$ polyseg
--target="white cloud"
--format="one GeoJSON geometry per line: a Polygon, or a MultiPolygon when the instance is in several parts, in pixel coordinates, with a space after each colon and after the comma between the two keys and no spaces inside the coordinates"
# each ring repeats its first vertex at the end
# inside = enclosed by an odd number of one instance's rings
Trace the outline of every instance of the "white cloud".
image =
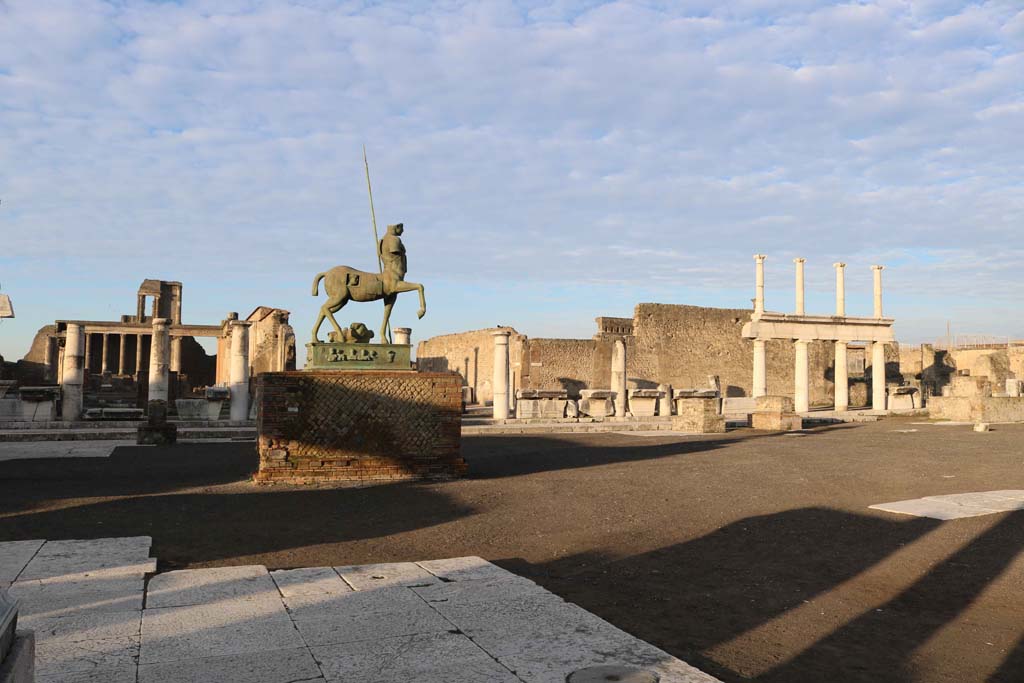
{"type": "MultiPolygon", "coordinates": [[[[360,154],[364,141],[370,152],[380,222],[406,221],[412,278],[506,282],[509,295],[493,305],[518,316],[515,283],[655,280],[709,292],[746,278],[752,252],[869,263],[888,253],[906,260],[886,273],[899,285],[890,295],[923,296],[946,286],[984,306],[994,286],[1009,297],[1024,295],[1008,246],[1021,227],[1020,145],[1024,100],[1024,15],[1013,2],[747,0],[728,2],[558,2],[416,3],[198,1],[8,0],[0,6],[0,263],[26,272],[72,261],[86,272],[107,273],[128,263],[132,281],[140,274],[260,273],[293,280],[334,261],[369,267],[372,257],[360,154]]],[[[69,314],[55,301],[30,302],[42,321],[69,314]]],[[[944,320],[943,301],[935,301],[934,316],[944,320]]]]}

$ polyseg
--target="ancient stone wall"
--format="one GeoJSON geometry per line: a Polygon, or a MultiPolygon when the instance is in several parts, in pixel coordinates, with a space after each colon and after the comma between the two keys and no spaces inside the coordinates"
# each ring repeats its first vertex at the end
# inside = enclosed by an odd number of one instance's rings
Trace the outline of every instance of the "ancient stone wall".
{"type": "MultiPolygon", "coordinates": [[[[596,345],[595,340],[537,338],[526,340],[524,348],[523,387],[548,390],[566,390],[572,398],[577,398],[581,389],[598,388],[595,384],[593,361],[596,345]]],[[[603,382],[607,383],[607,377],[601,376],[603,382]]]]}
{"type": "Polygon", "coordinates": [[[493,333],[501,329],[507,329],[513,333],[510,342],[510,356],[513,366],[522,355],[523,337],[512,328],[501,328],[495,327],[461,333],[438,336],[419,342],[416,354],[417,368],[421,371],[435,372],[452,371],[456,372],[462,377],[463,385],[472,387],[476,402],[485,403],[492,400],[493,358],[494,341],[493,333]]]}

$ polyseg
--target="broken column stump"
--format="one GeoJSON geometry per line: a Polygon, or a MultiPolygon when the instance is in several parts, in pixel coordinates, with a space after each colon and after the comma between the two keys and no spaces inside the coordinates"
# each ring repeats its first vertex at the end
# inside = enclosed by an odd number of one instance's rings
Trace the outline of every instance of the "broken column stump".
{"type": "Polygon", "coordinates": [[[167,422],[168,409],[166,400],[153,400],[148,403],[148,413],[147,422],[137,427],[137,445],[170,445],[176,443],[177,433],[177,425],[167,422]]]}

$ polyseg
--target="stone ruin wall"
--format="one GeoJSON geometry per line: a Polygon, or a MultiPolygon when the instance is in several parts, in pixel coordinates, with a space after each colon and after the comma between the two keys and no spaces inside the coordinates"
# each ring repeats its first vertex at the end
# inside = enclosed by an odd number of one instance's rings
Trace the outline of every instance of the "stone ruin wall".
{"type": "MultiPolygon", "coordinates": [[[[669,383],[676,389],[705,387],[709,375],[719,375],[726,396],[749,396],[752,391],[753,342],[741,338],[742,324],[750,318],[751,310],[646,303],[637,305],[633,318],[598,318],[599,332],[591,339],[530,339],[513,331],[509,346],[516,388],[565,389],[573,395],[586,388],[609,388],[612,350],[615,338],[623,338],[626,343],[628,384],[633,388],[655,387],[660,383],[669,383]]],[[[492,399],[491,387],[493,344],[492,333],[499,328],[439,336],[420,342],[416,353],[420,369],[433,371],[452,370],[463,376],[464,385],[473,387],[477,402],[486,403],[492,399]]],[[[834,346],[831,342],[814,342],[810,346],[811,405],[832,405],[834,393],[833,376],[834,346]]],[[[793,396],[795,354],[792,342],[774,341],[767,343],[768,393],[793,396]]],[[[869,394],[863,379],[851,371],[851,406],[866,406],[869,394]]],[[[897,371],[900,357],[899,345],[886,345],[887,368],[897,371]]],[[[863,362],[864,352],[851,347],[850,363],[863,362]]],[[[865,371],[870,378],[870,363],[865,371]]]]}
{"type": "Polygon", "coordinates": [[[463,386],[471,387],[476,401],[480,403],[490,402],[493,397],[492,385],[493,373],[493,333],[501,329],[509,330],[512,334],[510,340],[510,355],[513,368],[517,362],[522,363],[523,336],[510,327],[495,327],[440,336],[418,342],[416,354],[417,370],[433,372],[456,371],[462,378],[463,386]]]}

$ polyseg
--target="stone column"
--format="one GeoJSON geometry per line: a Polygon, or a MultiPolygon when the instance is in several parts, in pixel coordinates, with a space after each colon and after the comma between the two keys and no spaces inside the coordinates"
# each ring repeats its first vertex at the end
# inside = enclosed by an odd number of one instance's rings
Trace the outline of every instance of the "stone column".
{"type": "Polygon", "coordinates": [[[794,410],[798,413],[803,413],[809,411],[809,365],[808,340],[796,340],[794,345],[795,349],[794,398],[794,410]]]}
{"type": "Polygon", "coordinates": [[[168,321],[164,318],[154,318],[152,322],[153,330],[151,342],[148,383],[148,401],[156,400],[169,401],[169,346],[168,321]]]}
{"type": "Polygon", "coordinates": [[[493,333],[494,339],[493,368],[493,382],[492,386],[493,400],[493,419],[507,419],[509,415],[509,387],[508,383],[509,375],[509,339],[510,333],[506,330],[500,330],[493,333]]]}
{"type": "Polygon", "coordinates": [[[885,266],[879,265],[873,265],[872,267],[874,278],[874,318],[883,318],[882,299],[882,281],[881,272],[885,266]]]}
{"type": "Polygon", "coordinates": [[[754,397],[764,396],[767,395],[766,362],[766,341],[755,339],[753,342],[753,389],[752,393],[754,397]]]}
{"type": "Polygon", "coordinates": [[[616,418],[626,418],[627,408],[626,348],[624,340],[616,339],[614,343],[611,371],[611,390],[616,392],[614,400],[616,418]]]}
{"type": "Polygon", "coordinates": [[[872,409],[878,411],[883,411],[887,409],[886,404],[886,384],[885,361],[885,342],[873,342],[872,347],[872,409]]]}
{"type": "Polygon", "coordinates": [[[804,299],[805,291],[804,270],[805,258],[795,258],[794,262],[796,265],[796,289],[795,293],[796,315],[805,315],[805,306],[804,299]]]}
{"type": "Polygon", "coordinates": [[[836,271],[836,316],[845,317],[845,268],[846,264],[841,262],[837,262],[832,265],[836,271]]]}
{"type": "Polygon", "coordinates": [[[509,353],[510,361],[508,365],[508,400],[510,415],[515,416],[516,414],[516,391],[515,372],[513,364],[511,362],[511,347],[509,353]]]}
{"type": "Polygon", "coordinates": [[[109,347],[109,333],[102,333],[102,340],[101,373],[104,374],[108,373],[109,369],[108,365],[109,347]]]}
{"type": "Polygon", "coordinates": [[[755,299],[754,313],[759,314],[764,312],[764,263],[766,256],[762,254],[758,254],[754,256],[756,264],[756,276],[755,299]]]}
{"type": "Polygon", "coordinates": [[[61,379],[62,387],[62,420],[67,421],[74,421],[79,419],[83,410],[84,396],[84,354],[83,326],[76,324],[68,323],[66,331],[62,375],[61,379]]]}
{"type": "Polygon", "coordinates": [[[84,326],[82,326],[84,337],[84,370],[91,370],[91,335],[85,332],[84,331],[84,326]]]}
{"type": "Polygon", "coordinates": [[[659,384],[657,388],[659,391],[664,392],[664,395],[658,399],[658,414],[661,416],[671,416],[672,412],[673,395],[672,397],[673,390],[671,386],[666,384],[659,384]]]}
{"type": "Polygon", "coordinates": [[[56,350],[55,337],[47,337],[46,341],[44,361],[44,379],[48,381],[53,381],[56,375],[55,356],[57,355],[56,350]]]}
{"type": "Polygon", "coordinates": [[[397,345],[410,345],[411,335],[411,328],[393,328],[393,342],[397,345]]]}
{"type": "Polygon", "coordinates": [[[126,333],[120,333],[119,338],[118,375],[125,376],[126,368],[126,333]]]}
{"type": "Polygon", "coordinates": [[[230,389],[230,420],[235,421],[243,421],[248,419],[249,411],[249,380],[250,376],[249,359],[249,330],[251,322],[234,320],[230,324],[231,336],[229,385],[230,389]]]}
{"type": "Polygon", "coordinates": [[[848,349],[847,342],[843,341],[835,341],[834,393],[834,409],[837,411],[844,411],[849,409],[848,362],[847,353],[848,349]]]}
{"type": "Polygon", "coordinates": [[[135,363],[135,372],[137,377],[141,373],[143,366],[143,353],[144,335],[140,333],[136,335],[137,341],[135,363]]]}
{"type": "Polygon", "coordinates": [[[171,338],[170,343],[170,369],[174,372],[181,372],[182,350],[182,339],[179,335],[171,338]]]}

